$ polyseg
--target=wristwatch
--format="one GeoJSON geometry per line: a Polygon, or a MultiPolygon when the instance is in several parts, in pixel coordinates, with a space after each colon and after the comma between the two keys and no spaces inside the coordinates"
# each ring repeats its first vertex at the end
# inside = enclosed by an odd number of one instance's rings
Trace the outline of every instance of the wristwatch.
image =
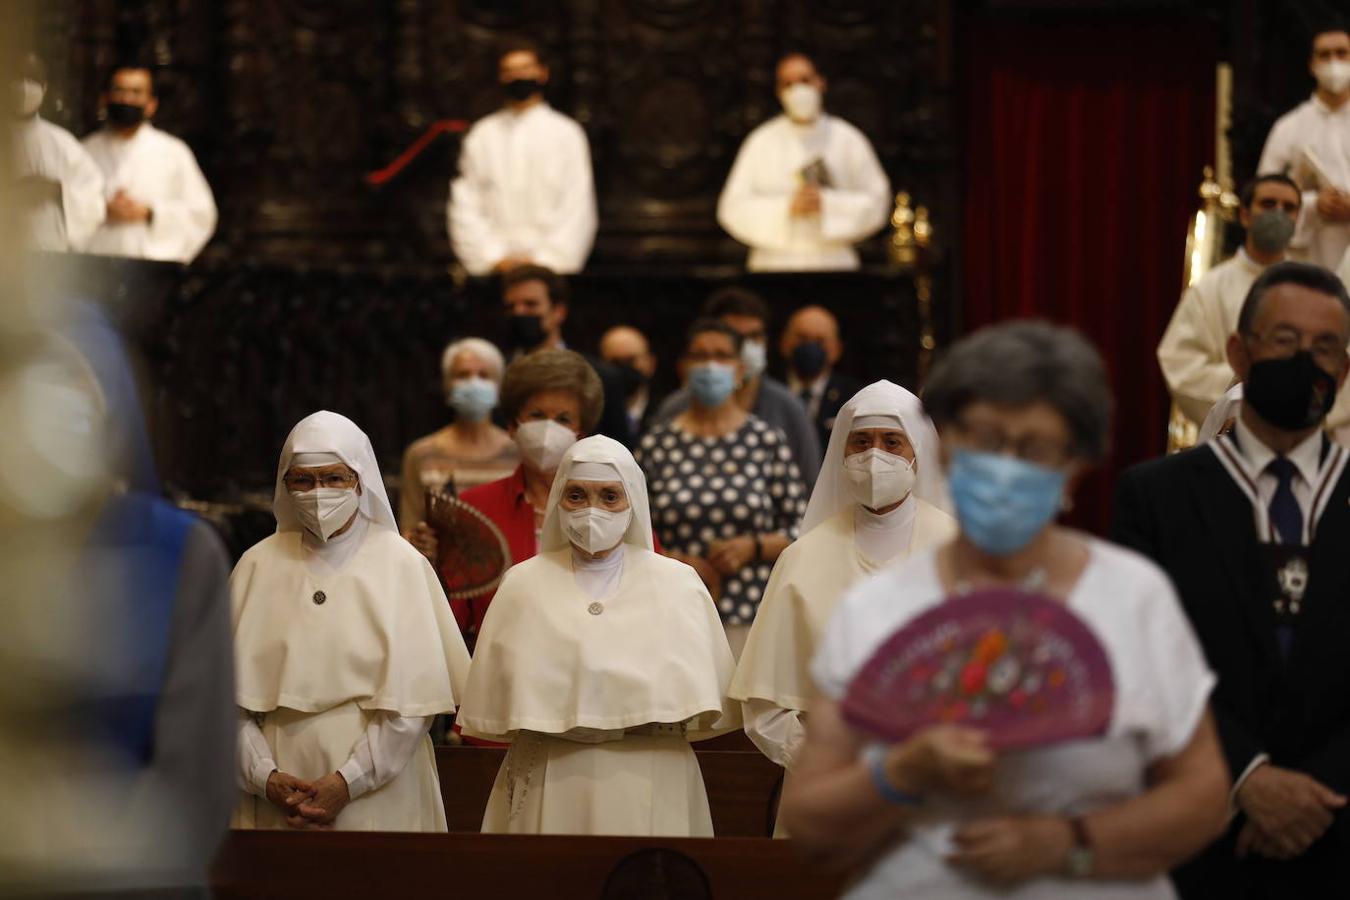
{"type": "Polygon", "coordinates": [[[1065,874],[1071,878],[1082,879],[1091,877],[1095,864],[1095,855],[1084,818],[1077,816],[1069,819],[1068,823],[1072,832],[1073,844],[1066,855],[1064,867],[1065,874]]]}

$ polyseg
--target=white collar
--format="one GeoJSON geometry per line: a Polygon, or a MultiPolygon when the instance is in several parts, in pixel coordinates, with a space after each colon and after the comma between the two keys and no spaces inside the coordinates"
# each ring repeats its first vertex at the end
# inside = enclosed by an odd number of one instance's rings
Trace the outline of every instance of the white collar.
{"type": "Polygon", "coordinates": [[[608,571],[622,566],[625,549],[622,540],[614,549],[604,557],[594,558],[586,558],[572,546],[572,562],[574,571],[597,572],[608,571]]]}
{"type": "Polygon", "coordinates": [[[1250,256],[1245,249],[1245,246],[1239,246],[1235,256],[1239,260],[1239,264],[1254,274],[1259,274],[1264,271],[1268,266],[1258,262],[1250,256]]]}
{"type": "MultiPolygon", "coordinates": [[[[1245,422],[1240,413],[1236,418],[1235,427],[1239,448],[1254,475],[1259,476],[1265,472],[1268,466],[1278,455],[1258,438],[1245,422]]],[[[1306,484],[1315,485],[1321,466],[1321,455],[1323,432],[1318,428],[1289,452],[1285,457],[1293,463],[1306,484]]]]}
{"type": "Polygon", "coordinates": [[[915,517],[917,506],[912,491],[895,509],[883,514],[876,513],[855,502],[853,506],[855,529],[865,529],[871,531],[892,531],[901,528],[915,517]]]}
{"type": "Polygon", "coordinates": [[[1316,90],[1311,94],[1310,101],[1313,107],[1322,114],[1329,115],[1333,115],[1344,114],[1350,111],[1350,100],[1343,103],[1338,107],[1333,109],[1321,98],[1316,90]]]}

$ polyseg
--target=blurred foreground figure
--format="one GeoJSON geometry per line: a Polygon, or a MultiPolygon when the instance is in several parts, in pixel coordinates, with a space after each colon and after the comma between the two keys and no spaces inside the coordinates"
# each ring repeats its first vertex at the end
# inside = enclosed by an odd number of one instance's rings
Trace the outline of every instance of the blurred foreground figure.
{"type": "Polygon", "coordinates": [[[0,696],[0,766],[12,775],[0,813],[0,892],[21,889],[67,895],[195,895],[205,890],[207,866],[225,830],[233,794],[230,772],[233,743],[232,681],[225,554],[212,530],[161,500],[129,368],[117,337],[98,315],[86,310],[0,384],[4,424],[0,449],[0,503],[5,553],[6,627],[0,641],[0,672],[7,687],[0,696]]]}
{"type": "Polygon", "coordinates": [[[241,828],[447,831],[429,728],[435,714],[453,712],[467,676],[469,656],[434,570],[422,555],[398,533],[369,438],[344,416],[321,410],[300,421],[286,439],[278,466],[274,498],[277,532],[245,552],[231,577],[235,645],[238,664],[239,800],[232,824],[241,828]]]}

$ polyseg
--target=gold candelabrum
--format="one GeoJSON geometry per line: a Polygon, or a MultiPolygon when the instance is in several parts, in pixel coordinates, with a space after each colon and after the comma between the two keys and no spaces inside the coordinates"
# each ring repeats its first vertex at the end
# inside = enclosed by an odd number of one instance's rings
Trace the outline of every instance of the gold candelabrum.
{"type": "MultiPolygon", "coordinates": [[[[1222,260],[1225,224],[1235,220],[1240,201],[1227,178],[1216,178],[1214,168],[1206,165],[1198,192],[1199,206],[1191,218],[1186,240],[1182,285],[1183,292],[1195,284],[1209,271],[1222,260]]],[[[1168,426],[1168,453],[1174,452],[1194,446],[1197,441],[1199,424],[1188,418],[1174,401],[1171,407],[1168,426]]]]}
{"type": "Polygon", "coordinates": [[[891,219],[892,232],[888,247],[888,255],[896,270],[912,276],[916,292],[919,329],[919,354],[915,364],[920,384],[928,372],[936,346],[932,306],[931,248],[933,229],[926,205],[912,206],[912,196],[906,191],[900,191],[896,196],[894,209],[891,219]]]}

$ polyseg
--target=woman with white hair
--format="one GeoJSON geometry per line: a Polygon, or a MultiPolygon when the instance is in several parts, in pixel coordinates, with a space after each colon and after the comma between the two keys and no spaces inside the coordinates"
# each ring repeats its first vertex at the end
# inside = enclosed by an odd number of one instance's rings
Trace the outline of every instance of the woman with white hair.
{"type": "Polygon", "coordinates": [[[945,510],[949,503],[941,470],[937,433],[915,395],[885,379],[863,388],[841,408],[833,427],[822,467],[801,525],[802,537],[785,550],[775,565],[731,687],[730,696],[742,702],[747,736],[773,761],[791,771],[805,737],[803,714],[814,691],[809,664],[836,604],[849,588],[888,564],[955,537],[956,521],[945,510]]]}
{"type": "Polygon", "coordinates": [[[467,677],[468,654],[439,582],[429,563],[398,534],[371,445],[365,434],[347,418],[324,410],[298,422],[284,444],[278,466],[274,500],[277,532],[245,552],[231,577],[239,735],[239,798],[232,824],[239,828],[447,831],[429,729],[435,714],[453,712],[467,677]]]}
{"type": "Polygon", "coordinates": [[[725,696],[734,664],[715,606],[694,569],[654,552],[645,478],[628,450],[608,437],[594,436],[574,443],[561,459],[548,501],[539,554],[510,568],[485,616],[458,721],[466,735],[511,743],[491,793],[483,824],[484,832],[629,835],[712,836],[712,823],[700,768],[689,743],[738,727],[739,707],[725,696]]]}
{"type": "Polygon", "coordinates": [[[453,411],[452,423],[409,444],[403,456],[399,517],[405,536],[419,545],[416,527],[425,515],[424,491],[452,485],[456,492],[503,477],[511,472],[520,461],[516,445],[507,432],[492,423],[490,416],[497,403],[505,366],[502,354],[495,346],[482,338],[468,337],[451,342],[443,352],[441,364],[446,401],[453,411]]]}

